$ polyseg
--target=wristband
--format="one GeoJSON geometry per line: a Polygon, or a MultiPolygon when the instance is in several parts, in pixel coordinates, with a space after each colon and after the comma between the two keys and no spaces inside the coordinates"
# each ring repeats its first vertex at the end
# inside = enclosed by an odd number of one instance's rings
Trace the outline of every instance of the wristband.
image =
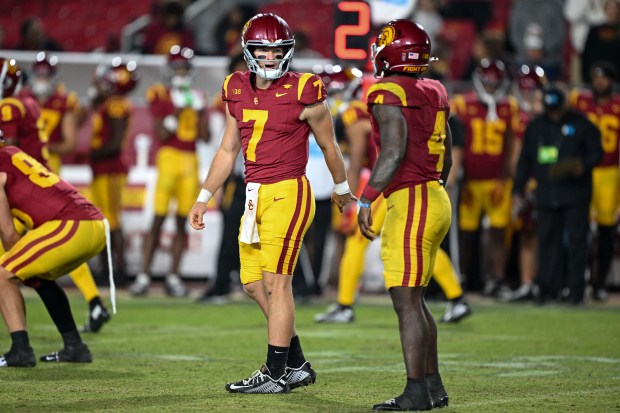
{"type": "Polygon", "coordinates": [[[344,195],[350,192],[350,189],[347,181],[345,180],[344,182],[337,184],[335,184],[335,187],[334,192],[338,195],[344,195]]]}
{"type": "Polygon", "coordinates": [[[206,189],[202,188],[200,192],[196,202],[199,202],[208,203],[212,196],[212,193],[206,189]]]}
{"type": "Polygon", "coordinates": [[[371,203],[363,203],[359,198],[357,202],[357,203],[360,208],[369,208],[371,207],[371,203]]]}
{"type": "Polygon", "coordinates": [[[371,201],[371,202],[375,200],[381,195],[381,191],[379,191],[372,187],[368,185],[366,185],[362,193],[363,197],[364,196],[371,201]]]}

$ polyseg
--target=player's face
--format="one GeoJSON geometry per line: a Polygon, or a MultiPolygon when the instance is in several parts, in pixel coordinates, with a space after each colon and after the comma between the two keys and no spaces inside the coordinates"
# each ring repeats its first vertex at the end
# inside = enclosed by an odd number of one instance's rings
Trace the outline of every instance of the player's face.
{"type": "Polygon", "coordinates": [[[274,69],[278,69],[280,61],[284,58],[285,52],[284,48],[280,47],[258,47],[253,51],[254,56],[258,59],[258,63],[261,68],[274,69]]]}
{"type": "Polygon", "coordinates": [[[47,76],[36,76],[32,83],[32,91],[35,96],[40,97],[45,97],[50,96],[53,91],[53,85],[51,79],[47,76]]]}
{"type": "Polygon", "coordinates": [[[606,93],[610,91],[612,87],[612,83],[610,78],[603,74],[598,74],[594,73],[592,77],[592,86],[595,92],[600,93],[606,93]]]}

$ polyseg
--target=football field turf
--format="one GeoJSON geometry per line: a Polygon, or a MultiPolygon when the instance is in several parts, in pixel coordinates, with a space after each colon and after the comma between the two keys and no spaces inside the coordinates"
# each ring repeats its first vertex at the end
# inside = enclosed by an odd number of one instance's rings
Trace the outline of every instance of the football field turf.
{"type": "MultiPolygon", "coordinates": [[[[363,299],[357,310],[355,323],[347,325],[320,325],[313,322],[313,315],[325,309],[325,304],[297,306],[297,324],[306,356],[318,373],[317,384],[282,395],[243,395],[226,393],[224,383],[247,377],[264,362],[266,354],[266,323],[254,304],[243,299],[227,305],[200,305],[191,300],[160,297],[132,299],[121,292],[117,313],[99,334],[83,334],[95,358],[92,364],[46,364],[39,362],[35,368],[18,369],[12,368],[0,369],[0,412],[68,412],[72,411],[181,412],[370,412],[372,405],[401,393],[405,380],[396,317],[386,297],[363,299]]],[[[620,412],[620,304],[592,305],[583,308],[553,307],[538,308],[530,304],[508,305],[485,300],[475,300],[471,317],[456,325],[439,324],[440,366],[451,404],[440,412],[620,412]]],[[[25,291],[31,341],[37,356],[61,348],[61,340],[39,299],[30,292],[25,291]]],[[[75,291],[68,293],[79,324],[83,322],[86,305],[75,291]]],[[[0,341],[0,350],[7,351],[11,342],[3,326],[0,341]]],[[[442,315],[443,303],[429,303],[436,317],[442,315]]]]}

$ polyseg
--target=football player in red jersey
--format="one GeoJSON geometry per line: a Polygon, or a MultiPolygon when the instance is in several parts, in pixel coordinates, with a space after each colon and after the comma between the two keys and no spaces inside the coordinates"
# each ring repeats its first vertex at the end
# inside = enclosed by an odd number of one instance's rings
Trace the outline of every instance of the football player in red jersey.
{"type": "Polygon", "coordinates": [[[33,367],[36,363],[35,353],[30,345],[26,324],[24,301],[19,288],[22,283],[34,288],[42,299],[64,342],[62,350],[40,357],[43,362],[91,362],[92,358],[89,348],[83,343],[73,318],[68,300],[63,290],[55,281],[59,277],[73,270],[101,251],[106,243],[104,218],[100,211],[79,194],[77,190],[17,147],[3,147],[3,140],[0,144],[0,238],[6,251],[0,258],[0,311],[11,336],[12,344],[10,350],[0,357],[0,367],[33,367]],[[13,222],[14,218],[19,219],[29,230],[22,236],[18,235],[13,222]]]}
{"type": "Polygon", "coordinates": [[[175,45],[171,48],[166,67],[169,86],[157,82],[147,90],[147,99],[154,121],[155,136],[163,143],[157,154],[158,179],[155,190],[155,215],[150,231],[146,234],[142,268],[130,290],[132,294],[137,296],[146,294],[151,282],[149,270],[162,226],[168,213],[170,201],[174,198],[177,205],[176,214],[176,230],[172,250],[172,268],[165,280],[165,290],[168,295],[175,297],[187,296],[187,290],[178,274],[186,240],[185,226],[189,212],[195,201],[195,194],[200,185],[198,177],[198,158],[196,152],[196,143],[198,139],[208,140],[209,134],[207,114],[205,110],[206,98],[203,92],[192,88],[193,67],[191,61],[194,54],[193,50],[175,45]]]}
{"type": "Polygon", "coordinates": [[[617,71],[614,65],[604,60],[593,64],[590,71],[592,81],[591,90],[573,91],[569,98],[569,104],[587,115],[590,121],[600,129],[604,156],[598,166],[593,169],[593,189],[591,207],[594,218],[597,224],[597,238],[594,268],[592,272],[591,283],[593,290],[593,299],[597,301],[607,300],[606,281],[611,265],[614,249],[614,238],[618,221],[618,209],[620,205],[620,170],[619,166],[620,148],[620,94],[614,91],[614,83],[617,79],[617,71]]]}
{"type": "Polygon", "coordinates": [[[222,90],[223,99],[227,104],[225,132],[197,201],[190,213],[190,225],[195,229],[204,229],[203,217],[212,194],[221,187],[232,170],[236,156],[242,149],[245,159],[246,207],[240,229],[241,280],[245,291],[261,308],[268,320],[268,351],[266,364],[250,378],[225,385],[228,391],[247,393],[284,393],[295,387],[314,383],[316,374],[304,357],[295,327],[292,276],[304,235],[312,221],[315,209],[313,194],[305,174],[308,157],[308,138],[311,130],[324,154],[335,184],[335,191],[332,198],[341,210],[354,198],[349,189],[343,159],[335,140],[332,118],[325,100],[325,87],[317,75],[288,71],[294,51],[293,33],[285,21],[275,14],[258,14],[247,22],[242,33],[242,44],[249,71],[236,72],[226,77],[222,90]]]}
{"type": "Polygon", "coordinates": [[[488,246],[483,249],[490,262],[490,274],[486,277],[484,291],[485,295],[497,295],[504,280],[507,252],[506,231],[511,221],[511,156],[513,144],[513,130],[518,120],[518,105],[515,98],[507,95],[510,83],[506,69],[502,61],[496,60],[482,59],[472,78],[475,91],[456,96],[451,103],[452,110],[463,122],[466,132],[462,163],[463,175],[459,205],[460,263],[464,279],[472,267],[478,231],[482,217],[488,216],[490,223],[488,246]]]}
{"type": "Polygon", "coordinates": [[[132,107],[131,102],[125,95],[135,88],[140,75],[135,60],[124,63],[120,57],[115,57],[110,64],[102,64],[97,67],[93,80],[93,89],[94,93],[92,104],[94,112],[91,118],[90,164],[93,174],[93,180],[91,184],[94,204],[99,207],[110,223],[113,262],[114,272],[123,282],[125,265],[120,217],[122,205],[122,191],[126,182],[128,168],[122,156],[122,151],[132,114],[132,107]]]}
{"type": "Polygon", "coordinates": [[[373,406],[374,410],[402,411],[407,410],[427,410],[448,405],[448,398],[439,373],[437,349],[437,329],[435,321],[424,300],[424,292],[432,274],[438,249],[449,228],[451,221],[451,207],[449,197],[443,186],[447,180],[452,163],[451,152],[451,134],[447,121],[450,110],[447,93],[443,85],[437,81],[420,77],[428,68],[431,50],[430,38],[421,25],[408,20],[393,20],[382,28],[372,48],[372,57],[376,76],[381,77],[369,90],[367,98],[372,124],[372,138],[378,150],[378,156],[368,181],[359,200],[358,224],[363,235],[372,241],[378,235],[373,229],[371,203],[383,195],[387,202],[385,221],[381,234],[381,253],[386,287],[389,291],[399,322],[399,329],[406,369],[407,383],[401,395],[373,406]]]}
{"type": "MultiPolygon", "coordinates": [[[[49,76],[54,74],[55,64],[50,63],[44,54],[39,53],[33,68],[33,85],[31,90],[24,89],[20,93],[18,88],[6,90],[0,105],[1,116],[0,124],[5,132],[7,144],[21,147],[26,153],[37,159],[46,166],[50,165],[44,162],[48,153],[48,137],[52,136],[56,145],[63,146],[62,137],[66,132],[69,147],[74,146],[76,128],[73,116],[69,114],[77,101],[75,94],[71,97],[56,89],[49,76]],[[63,119],[66,113],[68,120],[63,119]],[[39,142],[45,142],[41,147],[39,142]]],[[[100,297],[100,295],[87,264],[83,264],[74,270],[70,275],[89,304],[89,312],[84,331],[98,332],[110,316],[100,297]]],[[[5,75],[2,79],[2,84],[11,83],[18,86],[22,78],[21,68],[12,75],[19,79],[11,78],[11,70],[7,70],[5,75]]],[[[18,224],[20,233],[25,229],[18,224]]],[[[53,159],[50,154],[49,160],[53,159]]]]}

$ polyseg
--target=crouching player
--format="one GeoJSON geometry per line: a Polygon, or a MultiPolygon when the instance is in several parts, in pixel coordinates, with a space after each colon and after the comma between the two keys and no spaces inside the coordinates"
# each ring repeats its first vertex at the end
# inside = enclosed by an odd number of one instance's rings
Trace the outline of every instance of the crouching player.
{"type": "Polygon", "coordinates": [[[34,288],[43,301],[64,342],[62,350],[40,357],[43,362],[91,362],[92,358],[89,348],[83,343],[75,323],[67,297],[55,280],[59,277],[70,272],[100,252],[106,244],[106,235],[104,218],[100,211],[77,192],[75,188],[51,172],[34,159],[16,147],[5,147],[0,131],[0,237],[6,251],[0,258],[0,311],[13,341],[10,350],[0,358],[0,367],[33,367],[36,363],[35,353],[30,345],[26,325],[24,300],[19,287],[21,283],[34,288]],[[13,222],[14,217],[24,223],[29,230],[22,237],[16,232],[13,222]]]}

